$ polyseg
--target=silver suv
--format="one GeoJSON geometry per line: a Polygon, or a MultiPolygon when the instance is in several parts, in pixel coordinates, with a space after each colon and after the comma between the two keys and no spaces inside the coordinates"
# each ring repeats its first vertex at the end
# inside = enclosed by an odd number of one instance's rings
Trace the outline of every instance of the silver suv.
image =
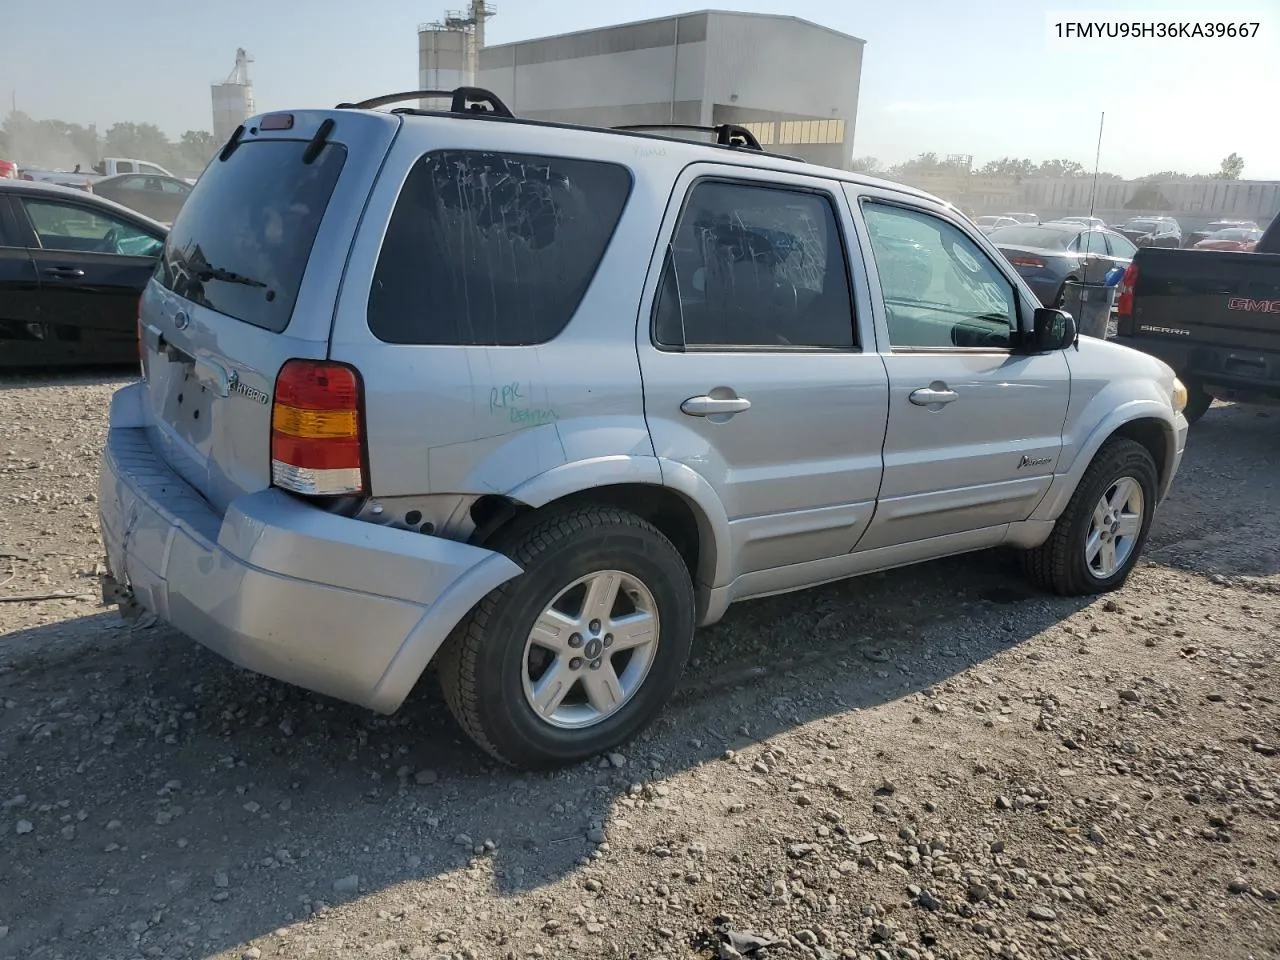
{"type": "Polygon", "coordinates": [[[1037,583],[1066,595],[1119,588],[1131,571],[1184,452],[1186,392],[1167,365],[1135,351],[1078,335],[1069,315],[1045,309],[982,233],[950,205],[906,187],[767,154],[744,129],[715,127],[713,141],[516,120],[492,94],[466,88],[444,110],[376,110],[394,97],[326,110],[266,114],[245,122],[211,163],[179,215],[139,308],[144,379],[114,395],[101,478],[101,524],[110,570],[104,594],[129,610],[145,609],[241,666],[380,711],[395,711],[431,664],[462,727],[497,759],[532,768],[582,760],[626,739],[654,717],[677,684],[697,625],[716,622],[732,602],[987,547],[1020,548],[1037,583]]]}

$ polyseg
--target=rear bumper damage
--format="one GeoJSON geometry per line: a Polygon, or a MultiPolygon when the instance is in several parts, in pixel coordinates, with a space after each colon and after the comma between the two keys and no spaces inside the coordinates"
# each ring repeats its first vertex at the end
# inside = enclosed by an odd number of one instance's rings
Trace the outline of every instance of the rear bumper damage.
{"type": "Polygon", "coordinates": [[[145,427],[115,425],[137,422],[127,409],[136,398],[120,396],[140,386],[126,387],[113,399],[112,422],[101,464],[100,523],[110,576],[104,581],[104,601],[136,605],[242,667],[387,714],[398,708],[455,625],[486,593],[522,572],[510,558],[478,547],[335,516],[273,489],[245,495],[220,516],[153,451],[145,427]]]}

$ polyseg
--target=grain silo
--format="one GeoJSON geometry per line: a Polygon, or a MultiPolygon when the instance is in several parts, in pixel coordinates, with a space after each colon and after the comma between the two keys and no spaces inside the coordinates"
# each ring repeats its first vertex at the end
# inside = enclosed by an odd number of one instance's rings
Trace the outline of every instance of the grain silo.
{"type": "MultiPolygon", "coordinates": [[[[467,11],[447,11],[442,20],[418,25],[419,53],[419,89],[450,91],[461,86],[474,86],[479,52],[484,46],[484,22],[496,14],[496,8],[483,0],[473,0],[467,11]]],[[[425,101],[420,105],[425,109],[440,109],[440,102],[425,101]]]]}
{"type": "Polygon", "coordinates": [[[255,112],[253,93],[247,65],[254,61],[241,47],[236,54],[235,67],[224,82],[211,84],[213,124],[213,136],[217,142],[224,143],[240,124],[255,112]]]}

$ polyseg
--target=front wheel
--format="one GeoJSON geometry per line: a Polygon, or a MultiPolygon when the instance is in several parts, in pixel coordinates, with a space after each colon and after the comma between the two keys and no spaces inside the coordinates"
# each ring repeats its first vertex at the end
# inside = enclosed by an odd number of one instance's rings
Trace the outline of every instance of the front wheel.
{"type": "Polygon", "coordinates": [[[591,505],[552,514],[510,533],[498,546],[522,567],[525,573],[492,591],[455,630],[440,655],[439,674],[445,699],[458,722],[481,748],[508,765],[534,769],[578,763],[627,740],[653,719],[673,693],[688,657],[694,630],[694,601],[691,577],[679,552],[661,532],[639,517],[613,508],[591,505]]]}
{"type": "Polygon", "coordinates": [[[1156,505],[1158,477],[1156,465],[1148,449],[1127,438],[1115,437],[1106,442],[1092,461],[1045,544],[1024,552],[1024,566],[1031,579],[1040,586],[1065,596],[1088,595],[1116,590],[1125,583],[1144,547],[1156,505]]]}

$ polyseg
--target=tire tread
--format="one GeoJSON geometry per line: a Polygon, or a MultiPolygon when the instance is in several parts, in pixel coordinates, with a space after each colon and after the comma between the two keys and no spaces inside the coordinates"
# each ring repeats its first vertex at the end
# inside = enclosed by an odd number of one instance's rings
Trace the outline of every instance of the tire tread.
{"type": "MultiPolygon", "coordinates": [[[[1066,508],[1058,519],[1048,539],[1039,546],[1021,552],[1024,573],[1037,587],[1066,596],[1080,596],[1117,589],[1124,584],[1128,574],[1112,584],[1101,588],[1079,576],[1073,568],[1073,554],[1070,541],[1082,512],[1091,513],[1094,507],[1087,492],[1099,476],[1115,472],[1131,457],[1142,457],[1154,469],[1154,463],[1148,450],[1140,444],[1125,437],[1112,437],[1103,444],[1084,473],[1066,508]]],[[[1157,506],[1152,502],[1146,509],[1150,513],[1157,506]]],[[[1139,551],[1144,544],[1138,543],[1139,551]]]]}

